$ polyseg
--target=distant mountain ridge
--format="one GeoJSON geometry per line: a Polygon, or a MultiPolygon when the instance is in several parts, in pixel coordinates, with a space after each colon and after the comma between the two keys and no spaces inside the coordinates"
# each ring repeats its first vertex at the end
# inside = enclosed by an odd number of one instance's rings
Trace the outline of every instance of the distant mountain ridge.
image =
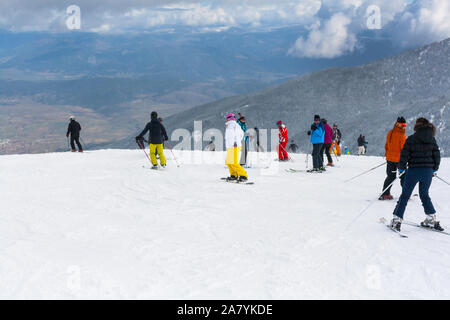
{"type": "Polygon", "coordinates": [[[348,146],[353,154],[357,148],[356,140],[361,132],[369,143],[368,148],[369,154],[384,155],[385,134],[392,128],[397,116],[404,116],[408,123],[407,134],[411,134],[414,120],[421,115],[432,120],[438,129],[437,139],[444,156],[450,154],[450,38],[446,40],[428,45],[418,49],[406,51],[398,55],[358,67],[334,68],[312,73],[254,93],[227,98],[216,102],[205,104],[167,118],[165,122],[170,131],[179,128],[193,129],[193,120],[203,120],[203,130],[210,128],[224,128],[224,115],[229,112],[242,112],[247,118],[247,127],[274,128],[276,120],[282,120],[287,126],[291,140],[295,140],[302,151],[310,151],[310,145],[306,133],[312,123],[314,114],[318,114],[327,119],[330,125],[337,122],[343,134],[343,144],[348,146]]]}

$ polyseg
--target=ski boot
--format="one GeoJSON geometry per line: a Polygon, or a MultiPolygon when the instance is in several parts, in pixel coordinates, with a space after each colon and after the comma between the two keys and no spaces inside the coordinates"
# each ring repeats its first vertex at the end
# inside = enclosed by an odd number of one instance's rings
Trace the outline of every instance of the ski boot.
{"type": "Polygon", "coordinates": [[[161,168],[165,169],[166,167],[166,165],[161,165],[161,168]]]}
{"type": "Polygon", "coordinates": [[[401,231],[401,228],[402,218],[398,217],[394,215],[394,216],[390,224],[390,227],[395,230],[399,232],[401,231]]]}
{"type": "Polygon", "coordinates": [[[238,181],[239,182],[247,182],[248,180],[248,178],[244,176],[239,176],[238,181]]]}
{"type": "Polygon", "coordinates": [[[76,152],[76,149],[72,149],[72,152],[76,152]]]}
{"type": "Polygon", "coordinates": [[[323,172],[321,170],[317,168],[315,168],[307,170],[308,173],[318,173],[323,172]]]}
{"type": "Polygon", "coordinates": [[[427,217],[422,223],[421,221],[421,226],[424,227],[434,229],[438,231],[444,231],[444,230],[440,225],[439,221],[436,221],[436,215],[434,214],[430,215],[427,215],[427,217]]]}
{"type": "Polygon", "coordinates": [[[238,179],[238,177],[236,176],[231,175],[231,176],[226,178],[226,181],[237,181],[238,179]]]}
{"type": "Polygon", "coordinates": [[[326,168],[323,166],[318,169],[321,171],[326,171],[326,168]]]}
{"type": "Polygon", "coordinates": [[[327,166],[332,167],[334,167],[334,164],[330,162],[330,163],[327,164],[327,166]]]}
{"type": "Polygon", "coordinates": [[[83,153],[83,149],[79,149],[78,152],[83,153]]]}
{"type": "Polygon", "coordinates": [[[379,200],[393,200],[393,196],[389,194],[383,194],[385,195],[381,195],[378,199],[379,200]]]}
{"type": "Polygon", "coordinates": [[[154,165],[150,168],[153,170],[158,170],[158,165],[154,165]]]}

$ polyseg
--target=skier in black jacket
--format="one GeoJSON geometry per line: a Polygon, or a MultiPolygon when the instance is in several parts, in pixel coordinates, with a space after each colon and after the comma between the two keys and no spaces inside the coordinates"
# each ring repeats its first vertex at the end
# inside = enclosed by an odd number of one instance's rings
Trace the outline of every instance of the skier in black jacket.
{"type": "Polygon", "coordinates": [[[419,183],[419,193],[425,213],[427,217],[421,224],[422,226],[436,229],[442,231],[443,229],[436,220],[435,209],[429,196],[429,190],[433,177],[439,168],[440,162],[440,151],[435,139],[436,129],[433,124],[424,118],[418,118],[414,128],[415,133],[407,138],[402,150],[398,170],[400,174],[405,174],[405,179],[403,185],[402,194],[393,213],[394,216],[390,226],[400,231],[402,221],[406,206],[416,184],[419,183]]]}
{"type": "Polygon", "coordinates": [[[154,110],[151,114],[151,120],[146,126],[144,130],[136,137],[136,141],[142,145],[143,137],[149,131],[149,139],[148,143],[150,144],[150,156],[153,167],[152,169],[158,169],[157,163],[156,152],[159,156],[161,167],[166,167],[166,159],[163,152],[163,142],[169,140],[164,127],[158,119],[157,113],[154,110]]]}
{"type": "Polygon", "coordinates": [[[72,150],[72,152],[76,152],[75,143],[76,142],[78,149],[79,152],[83,152],[83,149],[81,144],[79,140],[80,137],[81,125],[76,121],[74,116],[70,116],[69,119],[69,123],[66,135],[68,138],[70,133],[70,142],[72,150]]]}

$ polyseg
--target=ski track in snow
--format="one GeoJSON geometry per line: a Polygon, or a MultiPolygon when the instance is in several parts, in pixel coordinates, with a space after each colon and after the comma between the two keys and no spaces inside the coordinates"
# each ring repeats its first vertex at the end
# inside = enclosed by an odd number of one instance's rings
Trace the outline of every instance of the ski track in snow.
{"type": "MultiPolygon", "coordinates": [[[[323,174],[287,173],[286,168],[305,169],[305,155],[294,154],[295,162],[279,163],[279,170],[272,176],[254,168],[247,170],[254,186],[224,183],[220,178],[228,174],[223,162],[216,164],[184,164],[177,168],[166,150],[168,169],[158,171],[149,170],[150,165],[140,150],[100,150],[82,154],[62,153],[0,156],[0,298],[177,299],[385,299],[450,299],[450,237],[404,225],[401,230],[410,237],[404,240],[378,222],[381,217],[390,219],[396,201],[377,201],[345,232],[347,225],[380,193],[385,174],[384,166],[348,183],[342,181],[385,161],[378,157],[342,156],[337,164],[340,168],[331,168],[323,174]]],[[[450,229],[450,213],[446,203],[450,187],[435,179],[430,192],[442,225],[450,229]]],[[[424,217],[419,197],[413,197],[408,205],[405,219],[420,222],[424,217]]],[[[450,180],[450,159],[443,159],[439,175],[450,180]]],[[[391,191],[397,199],[401,190],[397,182],[391,191]]],[[[181,151],[174,151],[181,162],[181,151]]]]}

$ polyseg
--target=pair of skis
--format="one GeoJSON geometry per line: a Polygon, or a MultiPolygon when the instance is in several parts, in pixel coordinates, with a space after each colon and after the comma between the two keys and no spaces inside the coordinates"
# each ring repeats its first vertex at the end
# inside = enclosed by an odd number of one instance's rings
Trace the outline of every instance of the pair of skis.
{"type": "MultiPolygon", "coordinates": [[[[440,231],[429,227],[425,227],[420,224],[409,221],[405,221],[405,220],[401,222],[403,225],[407,225],[423,229],[429,231],[431,231],[450,236],[450,233],[445,231],[440,231]]],[[[389,222],[384,218],[380,218],[380,223],[382,223],[387,226],[387,228],[393,231],[403,238],[408,238],[408,236],[402,232],[395,229],[391,227],[389,222]]]]}
{"type": "Polygon", "coordinates": [[[227,177],[223,177],[222,179],[221,177],[221,180],[226,182],[231,183],[247,185],[253,185],[254,183],[255,182],[247,181],[243,182],[245,181],[231,180],[230,181],[227,177]]]}
{"type": "Polygon", "coordinates": [[[288,168],[290,169],[285,169],[286,172],[291,173],[323,173],[324,171],[305,170],[303,170],[288,168]]]}

